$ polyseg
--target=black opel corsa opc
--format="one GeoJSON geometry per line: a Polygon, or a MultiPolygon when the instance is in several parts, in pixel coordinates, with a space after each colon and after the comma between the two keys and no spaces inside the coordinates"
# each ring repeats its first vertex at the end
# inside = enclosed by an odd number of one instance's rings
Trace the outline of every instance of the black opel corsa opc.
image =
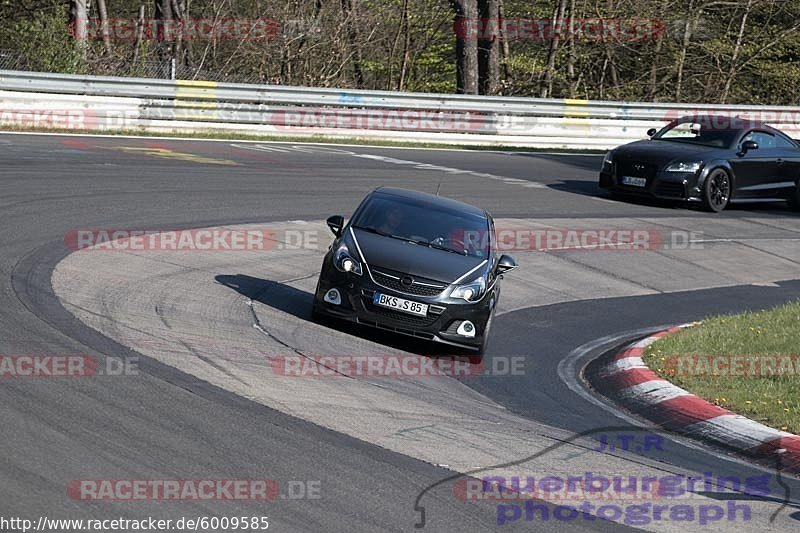
{"type": "Polygon", "coordinates": [[[325,256],[315,294],[313,312],[315,318],[325,315],[394,332],[469,349],[481,355],[485,352],[500,291],[499,282],[503,274],[517,267],[513,257],[494,253],[494,221],[486,211],[461,202],[420,192],[391,188],[377,188],[363,200],[347,224],[342,216],[332,216],[326,222],[336,237],[325,256]]]}

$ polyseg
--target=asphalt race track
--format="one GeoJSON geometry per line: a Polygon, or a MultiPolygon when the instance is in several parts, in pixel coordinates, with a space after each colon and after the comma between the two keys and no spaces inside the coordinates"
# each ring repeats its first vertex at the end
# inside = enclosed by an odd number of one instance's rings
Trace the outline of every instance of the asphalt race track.
{"type": "Polygon", "coordinates": [[[590,392],[577,373],[589,360],[662,326],[686,323],[711,314],[763,308],[800,298],[800,216],[780,203],[735,206],[719,215],[653,202],[611,200],[595,187],[600,156],[417,150],[335,146],[0,134],[1,209],[0,262],[4,306],[0,310],[0,354],[87,354],[109,369],[109,357],[135,361],[136,372],[86,377],[0,378],[0,422],[4,443],[0,466],[0,515],[29,518],[164,518],[215,516],[266,516],[276,531],[483,530],[616,531],[635,526],[652,532],[735,528],[745,531],[796,529],[800,523],[800,482],[702,445],[669,436],[660,446],[597,452],[598,439],[655,437],[652,430],[590,392]],[[446,355],[448,350],[337,324],[311,322],[310,304],[322,256],[332,238],[322,221],[331,214],[350,214],[367,191],[382,184],[434,192],[488,208],[502,227],[518,234],[533,230],[646,230],[656,245],[644,250],[551,248],[543,252],[519,241],[513,253],[521,267],[506,276],[491,345],[481,373],[458,377],[290,377],[273,372],[281,358],[320,355],[446,355]],[[733,501],[750,507],[750,520],[699,525],[698,520],[630,522],[618,517],[600,521],[590,512],[569,520],[532,521],[524,514],[498,525],[498,502],[462,502],[457,493],[467,471],[476,476],[619,474],[638,477],[710,473],[715,477],[768,477],[770,493],[763,497],[707,489],[685,498],[694,506],[733,501]],[[282,488],[274,501],[85,501],[67,492],[71,481],[124,480],[270,479],[282,488]],[[74,231],[104,229],[171,231],[196,228],[275,232],[275,245],[267,251],[71,250],[74,231]]]}

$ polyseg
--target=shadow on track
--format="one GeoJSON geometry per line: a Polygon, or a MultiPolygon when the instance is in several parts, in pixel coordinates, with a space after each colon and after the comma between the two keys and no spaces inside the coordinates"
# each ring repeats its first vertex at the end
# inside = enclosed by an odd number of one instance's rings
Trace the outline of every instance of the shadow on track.
{"type": "MultiPolygon", "coordinates": [[[[675,210],[679,209],[689,211],[704,211],[700,203],[690,203],[679,201],[662,200],[643,196],[619,194],[612,194],[599,187],[596,181],[588,180],[563,180],[557,183],[547,184],[553,190],[606,199],[625,204],[675,210]]],[[[786,216],[800,216],[800,212],[794,211],[782,200],[776,200],[765,202],[750,202],[732,203],[726,208],[726,212],[744,213],[751,212],[760,214],[765,213],[786,216]]]]}
{"type": "Polygon", "coordinates": [[[313,299],[313,294],[280,282],[258,278],[242,274],[214,276],[216,281],[248,298],[304,321],[314,323],[398,350],[431,357],[454,356],[460,357],[474,355],[474,352],[460,351],[457,348],[391,333],[333,318],[322,318],[314,321],[311,315],[313,299]]]}

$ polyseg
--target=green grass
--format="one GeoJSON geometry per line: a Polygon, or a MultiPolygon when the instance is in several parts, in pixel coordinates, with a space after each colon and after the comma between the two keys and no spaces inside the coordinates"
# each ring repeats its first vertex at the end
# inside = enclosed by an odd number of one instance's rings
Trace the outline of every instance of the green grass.
{"type": "Polygon", "coordinates": [[[794,433],[800,433],[800,341],[800,301],[773,309],[730,316],[717,316],[706,319],[699,325],[691,327],[657,341],[646,349],[644,357],[646,364],[658,374],[679,386],[718,405],[773,427],[794,433]],[[749,356],[738,359],[714,357],[715,356],[749,356]],[[723,362],[714,368],[714,360],[723,362]]]}
{"type": "Polygon", "coordinates": [[[1,125],[0,132],[35,132],[55,134],[120,135],[126,136],[190,138],[195,139],[267,141],[291,143],[313,143],[387,147],[418,148],[452,149],[478,151],[537,152],[555,152],[593,154],[604,154],[608,150],[555,148],[533,148],[497,145],[481,145],[483,146],[406,141],[396,141],[361,138],[327,137],[323,135],[303,136],[260,135],[220,132],[189,133],[173,132],[162,133],[137,130],[114,130],[106,131],[69,129],[63,128],[46,128],[22,127],[11,125],[1,125]]]}

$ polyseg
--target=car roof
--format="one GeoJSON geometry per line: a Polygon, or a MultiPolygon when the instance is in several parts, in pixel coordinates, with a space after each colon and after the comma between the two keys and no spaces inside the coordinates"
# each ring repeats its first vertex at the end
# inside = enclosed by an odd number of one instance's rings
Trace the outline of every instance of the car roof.
{"type": "Polygon", "coordinates": [[[437,206],[478,216],[485,218],[489,218],[488,214],[485,210],[470,204],[444,197],[418,191],[400,188],[384,187],[379,187],[374,190],[372,194],[386,197],[410,200],[414,202],[433,206],[437,206]]]}
{"type": "Polygon", "coordinates": [[[688,115],[678,117],[672,121],[678,123],[687,123],[694,122],[702,124],[726,124],[731,126],[725,129],[732,131],[742,131],[754,129],[759,129],[766,130],[772,133],[786,134],[775,128],[766,124],[765,122],[744,117],[721,115],[711,113],[706,114],[688,115]]]}

